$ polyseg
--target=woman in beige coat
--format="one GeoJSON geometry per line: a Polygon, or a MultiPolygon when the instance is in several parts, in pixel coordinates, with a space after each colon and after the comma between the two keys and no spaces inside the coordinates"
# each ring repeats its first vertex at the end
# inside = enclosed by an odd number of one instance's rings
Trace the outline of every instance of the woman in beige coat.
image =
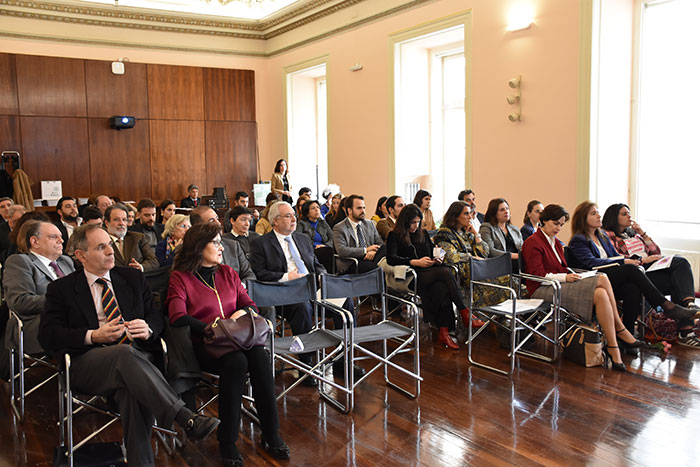
{"type": "Polygon", "coordinates": [[[271,180],[271,192],[276,194],[284,201],[288,201],[291,205],[293,201],[291,195],[291,186],[288,177],[287,163],[283,158],[277,161],[271,180]]]}

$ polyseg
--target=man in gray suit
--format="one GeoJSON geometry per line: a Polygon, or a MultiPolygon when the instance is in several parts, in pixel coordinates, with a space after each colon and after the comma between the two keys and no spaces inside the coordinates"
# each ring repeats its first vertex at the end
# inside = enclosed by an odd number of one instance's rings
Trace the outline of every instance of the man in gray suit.
{"type": "Polygon", "coordinates": [[[366,206],[363,196],[352,194],[347,201],[346,207],[347,218],[335,225],[333,229],[333,241],[336,252],[340,258],[337,265],[339,273],[347,272],[353,264],[352,260],[342,258],[356,258],[358,262],[358,273],[366,272],[377,267],[378,262],[385,256],[384,243],[373,223],[365,219],[366,206]]]}
{"type": "Polygon", "coordinates": [[[116,265],[118,266],[134,268],[144,272],[160,268],[160,264],[155,254],[154,249],[150,246],[147,238],[142,233],[127,231],[127,208],[122,204],[114,204],[105,209],[104,225],[112,240],[112,246],[116,265]]]}
{"type": "MultiPolygon", "coordinates": [[[[18,250],[22,253],[9,256],[5,262],[4,288],[9,308],[19,316],[24,326],[24,352],[30,354],[40,353],[43,351],[38,341],[40,314],[44,308],[46,288],[53,281],[74,271],[73,261],[67,256],[63,255],[63,240],[60,230],[51,223],[39,221],[28,221],[21,229],[17,240],[18,250]]],[[[19,335],[15,321],[11,318],[6,331],[6,343],[13,348],[19,348],[19,335]]]]}

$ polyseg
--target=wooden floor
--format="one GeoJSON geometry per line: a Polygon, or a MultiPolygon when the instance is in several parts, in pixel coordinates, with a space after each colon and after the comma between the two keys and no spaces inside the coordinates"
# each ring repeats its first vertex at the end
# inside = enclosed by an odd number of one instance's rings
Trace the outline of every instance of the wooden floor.
{"type": "MultiPolygon", "coordinates": [[[[674,465],[699,465],[700,459],[700,351],[674,346],[668,356],[656,350],[643,350],[639,358],[624,357],[630,372],[623,374],[600,368],[587,369],[565,360],[553,366],[521,357],[513,380],[468,365],[465,345],[457,352],[435,346],[435,334],[424,326],[421,340],[422,392],[419,400],[411,400],[384,385],[378,373],[357,390],[356,409],[346,416],[321,401],[312,388],[298,388],[279,404],[282,435],[292,450],[291,461],[276,463],[259,448],[259,429],[244,416],[239,447],[247,465],[426,465],[435,466],[492,465],[674,465]]],[[[23,424],[16,423],[9,411],[7,386],[0,388],[0,465],[51,465],[53,448],[57,443],[56,385],[52,385],[28,399],[28,416],[23,424]]],[[[158,466],[221,465],[214,435],[198,445],[188,444],[172,458],[160,448],[157,454],[158,466]]],[[[482,358],[505,364],[504,353],[490,336],[479,347],[482,358]]],[[[100,419],[93,415],[82,417],[79,427],[84,430],[100,419]]],[[[120,427],[113,428],[102,439],[115,441],[121,437],[120,427]]],[[[289,381],[290,375],[278,376],[279,385],[289,381]]]]}

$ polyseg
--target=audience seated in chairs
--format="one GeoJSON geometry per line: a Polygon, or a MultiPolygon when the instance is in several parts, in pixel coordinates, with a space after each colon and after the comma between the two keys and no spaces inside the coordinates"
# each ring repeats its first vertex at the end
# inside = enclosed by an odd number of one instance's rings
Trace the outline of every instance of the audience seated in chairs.
{"type": "Polygon", "coordinates": [[[539,217],[544,208],[541,202],[537,200],[531,200],[528,204],[524,215],[523,224],[520,230],[522,236],[523,242],[536,231],[539,226],[539,217]]]}
{"type": "Polygon", "coordinates": [[[310,196],[307,194],[301,194],[297,200],[297,203],[294,209],[295,209],[295,215],[297,216],[297,220],[301,218],[301,211],[305,203],[310,200],[310,196]]]}
{"type": "Polygon", "coordinates": [[[58,200],[56,207],[57,214],[59,215],[59,221],[54,223],[61,233],[63,241],[63,250],[65,254],[68,245],[68,242],[75,228],[79,227],[82,224],[83,220],[78,214],[78,208],[75,198],[68,196],[64,196],[58,200]]]}
{"type": "Polygon", "coordinates": [[[223,236],[223,238],[233,240],[237,242],[243,251],[247,259],[250,261],[251,242],[261,236],[257,233],[250,230],[252,219],[252,214],[247,208],[239,205],[229,211],[229,219],[232,227],[231,231],[223,236]]]}
{"type": "Polygon", "coordinates": [[[455,325],[455,316],[452,305],[456,305],[464,322],[469,323],[471,315],[459,289],[456,279],[449,267],[442,265],[442,258],[435,258],[433,254],[433,244],[427,232],[421,228],[422,213],[416,205],[410,204],[403,208],[397,220],[394,230],[390,232],[387,241],[387,263],[392,266],[401,265],[411,266],[417,272],[417,283],[418,293],[421,298],[425,321],[433,324],[439,328],[438,343],[450,349],[458,350],[459,346],[449,334],[449,330],[454,329],[455,325]]]}
{"type": "Polygon", "coordinates": [[[422,227],[427,231],[436,231],[436,225],[433,214],[430,208],[432,196],[427,190],[422,190],[418,190],[414,197],[413,204],[419,207],[423,215],[423,222],[422,227]]]}
{"type": "MultiPolygon", "coordinates": [[[[606,211],[602,220],[603,227],[618,252],[626,258],[638,259],[646,270],[656,261],[663,257],[659,247],[641,226],[632,220],[629,207],[624,203],[612,204],[606,211]]],[[[669,267],[646,273],[649,280],[665,295],[670,295],[674,303],[678,303],[687,308],[696,308],[694,293],[694,280],[691,267],[688,261],[680,256],[674,256],[669,267]]]]}
{"type": "Polygon", "coordinates": [[[165,199],[160,203],[158,213],[158,217],[157,222],[163,225],[165,225],[171,216],[176,213],[176,206],[174,201],[170,199],[165,199]]]}
{"type": "Polygon", "coordinates": [[[332,248],[332,230],[321,216],[319,203],[315,199],[305,203],[302,207],[301,216],[297,223],[296,231],[303,234],[307,235],[312,242],[315,248],[327,247],[332,248]]]}
{"type": "Polygon", "coordinates": [[[505,199],[501,198],[497,198],[490,201],[483,222],[480,227],[479,232],[482,238],[489,246],[489,257],[494,257],[509,253],[513,261],[513,271],[519,271],[518,261],[519,255],[523,242],[522,237],[520,232],[511,222],[509,205],[505,199]]]}
{"type": "Polygon", "coordinates": [[[108,207],[114,204],[113,200],[108,196],[106,195],[99,195],[95,198],[94,202],[94,206],[98,208],[103,214],[103,216],[105,212],[108,207]]]}
{"type": "Polygon", "coordinates": [[[596,205],[589,201],[585,201],[577,206],[572,217],[572,237],[569,244],[570,266],[585,269],[593,269],[605,266],[604,271],[609,278],[613,288],[623,305],[623,321],[629,332],[634,332],[635,321],[642,312],[641,294],[654,307],[661,306],[665,315],[677,321],[682,334],[687,335],[690,341],[685,344],[694,347],[695,335],[691,332],[686,333],[693,325],[695,319],[700,318],[700,310],[686,308],[667,300],[639,267],[641,261],[620,256],[607,236],[601,229],[601,216],[596,205]]]}
{"type": "Polygon", "coordinates": [[[6,252],[5,259],[18,252],[17,239],[22,226],[27,222],[34,220],[45,222],[51,222],[47,214],[41,211],[25,211],[15,223],[10,235],[10,245],[6,252]]]}
{"type": "MultiPolygon", "coordinates": [[[[138,224],[139,219],[138,218],[138,211],[133,205],[129,204],[122,204],[127,208],[127,220],[126,224],[128,229],[129,229],[138,224]]],[[[114,203],[117,204],[121,204],[123,203],[114,203]]]]}
{"type": "Polygon", "coordinates": [[[463,201],[470,205],[473,213],[472,221],[476,230],[479,231],[481,225],[485,220],[485,215],[477,211],[476,196],[474,190],[468,189],[460,192],[458,196],[458,201],[463,201]]]}
{"type": "Polygon", "coordinates": [[[386,199],[385,205],[387,212],[387,216],[376,223],[376,229],[383,241],[386,242],[389,233],[395,228],[396,220],[400,214],[401,210],[406,206],[405,202],[401,196],[393,195],[386,199]]]}
{"type": "Polygon", "coordinates": [[[321,207],[321,216],[325,219],[331,207],[333,196],[340,193],[340,187],[335,184],[331,184],[323,190],[321,195],[325,201],[321,207]]]}
{"type": "Polygon", "coordinates": [[[150,246],[155,249],[156,245],[160,242],[163,236],[164,225],[156,222],[156,203],[152,200],[147,198],[139,201],[137,205],[138,218],[138,222],[128,230],[141,233],[146,237],[150,246]]]}
{"type": "MultiPolygon", "coordinates": [[[[605,335],[607,342],[607,350],[613,362],[612,369],[625,372],[626,368],[622,361],[618,342],[629,348],[636,349],[644,344],[637,340],[624,326],[617,312],[616,300],[611,283],[605,274],[584,278],[568,269],[562,245],[556,237],[569,218],[569,214],[562,206],[550,204],[543,211],[540,218],[542,226],[524,243],[523,254],[526,273],[555,280],[561,283],[561,306],[589,324],[593,319],[593,309],[595,305],[595,316],[605,335]]],[[[531,297],[550,300],[552,295],[552,286],[533,281],[526,281],[531,297]]]]}
{"type": "Polygon", "coordinates": [[[97,224],[102,226],[104,222],[104,216],[102,212],[97,207],[93,206],[87,206],[83,212],[83,224],[97,224]]]}
{"type": "Polygon", "coordinates": [[[159,263],[154,251],[143,234],[127,230],[127,209],[125,205],[121,204],[117,204],[108,207],[105,212],[105,218],[104,223],[107,231],[112,239],[112,246],[114,250],[114,258],[117,266],[126,266],[137,269],[141,271],[150,271],[159,267],[159,263]]]}
{"type": "Polygon", "coordinates": [[[198,208],[201,204],[201,199],[199,196],[199,187],[194,184],[190,184],[187,189],[188,192],[188,196],[182,199],[180,203],[180,208],[198,208]]]}
{"type": "Polygon", "coordinates": [[[369,219],[376,224],[382,219],[384,219],[388,214],[386,210],[386,200],[389,198],[386,196],[382,196],[378,199],[374,215],[369,219]]]}
{"type": "Polygon", "coordinates": [[[267,195],[266,200],[266,206],[261,213],[259,219],[256,224],[255,228],[255,232],[259,234],[259,235],[263,235],[272,231],[272,226],[268,216],[269,209],[271,205],[280,200],[279,196],[272,192],[267,195]]]}
{"type": "Polygon", "coordinates": [[[201,368],[219,375],[219,408],[218,415],[222,422],[218,429],[219,450],[226,466],[243,466],[243,460],[236,447],[240,422],[242,396],[249,373],[256,407],[262,431],[262,446],[276,458],[283,459],[289,458],[289,449],[280,436],[274,383],[271,368],[270,358],[264,346],[255,346],[248,350],[233,351],[217,359],[208,354],[202,338],[205,327],[218,319],[241,319],[246,313],[256,313],[255,304],[248,296],[237,273],[230,267],[222,264],[223,250],[221,239],[221,226],[216,223],[201,223],[191,228],[185,235],[183,246],[176,259],[170,281],[167,300],[170,323],[176,327],[189,326],[196,356],[201,368]]]}
{"type": "Polygon", "coordinates": [[[168,220],[165,225],[162,235],[162,239],[156,246],[155,253],[161,267],[172,266],[175,255],[175,251],[182,243],[186,232],[191,227],[189,217],[181,214],[173,214],[168,220]]]}
{"type": "Polygon", "coordinates": [[[324,219],[328,224],[331,228],[343,219],[345,215],[340,203],[344,200],[342,193],[337,193],[332,196],[331,201],[331,206],[328,211],[324,218],[324,219]]]}
{"type": "Polygon", "coordinates": [[[350,195],[345,202],[345,211],[347,218],[333,226],[333,242],[336,252],[340,258],[338,262],[338,273],[348,272],[353,262],[342,258],[353,258],[357,260],[357,271],[352,272],[359,273],[366,272],[377,267],[378,263],[385,255],[384,243],[372,222],[365,219],[365,205],[364,198],[359,195],[350,195]]]}
{"type": "MultiPolygon", "coordinates": [[[[470,268],[470,258],[482,259],[488,257],[489,247],[482,239],[471,223],[471,206],[464,201],[457,201],[452,203],[443,217],[442,225],[433,239],[435,245],[446,251],[443,264],[450,266],[456,266],[458,272],[459,286],[464,297],[469,297],[469,283],[471,279],[470,268]]],[[[477,287],[475,291],[475,296],[472,301],[477,307],[492,301],[493,292],[497,289],[477,287]]],[[[484,322],[471,315],[471,325],[475,327],[483,326],[484,322]]],[[[469,321],[463,321],[464,326],[470,325],[469,321]]]]}
{"type": "Polygon", "coordinates": [[[72,360],[70,379],[73,389],[88,394],[115,398],[120,410],[128,461],[136,465],[155,465],[151,445],[151,428],[155,417],[160,425],[167,427],[176,421],[192,440],[201,440],[214,431],[219,423],[217,419],[194,414],[174,392],[160,372],[148,359],[148,351],[158,348],[159,336],[163,326],[162,316],[153,306],[153,298],[142,273],[131,268],[116,267],[111,237],[97,225],[84,225],[75,230],[73,237],[76,255],[84,269],[54,281],[47,287],[45,308],[41,318],[38,343],[47,351],[52,352],[60,361],[64,352],[70,353],[72,360]]]}

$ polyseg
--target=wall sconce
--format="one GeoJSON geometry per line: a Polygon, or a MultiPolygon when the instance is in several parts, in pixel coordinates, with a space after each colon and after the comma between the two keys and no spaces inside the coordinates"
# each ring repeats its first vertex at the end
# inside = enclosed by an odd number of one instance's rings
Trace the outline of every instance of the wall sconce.
{"type": "Polygon", "coordinates": [[[513,6],[509,12],[508,17],[507,31],[512,32],[527,29],[534,23],[534,9],[531,5],[522,4],[513,6]]]}
{"type": "Polygon", "coordinates": [[[510,95],[506,99],[508,104],[517,106],[516,112],[510,113],[508,116],[508,120],[512,122],[520,122],[521,120],[522,107],[521,98],[521,75],[518,76],[508,81],[508,86],[511,88],[516,90],[515,94],[510,95]]]}
{"type": "Polygon", "coordinates": [[[363,69],[363,65],[359,64],[360,63],[356,63],[348,69],[351,70],[349,71],[355,72],[359,71],[363,69]]]}

